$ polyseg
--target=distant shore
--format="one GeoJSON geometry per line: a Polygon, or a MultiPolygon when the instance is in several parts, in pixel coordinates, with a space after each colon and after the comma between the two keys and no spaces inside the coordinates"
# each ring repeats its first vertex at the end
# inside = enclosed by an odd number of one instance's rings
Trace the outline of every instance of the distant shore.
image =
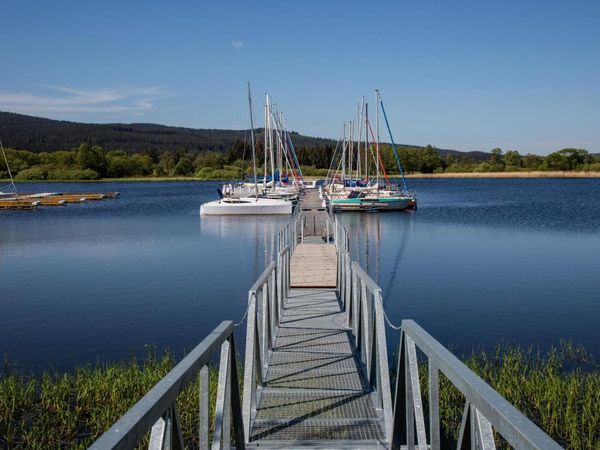
{"type": "Polygon", "coordinates": [[[513,171],[511,172],[467,172],[453,173],[415,174],[410,174],[405,177],[409,178],[424,178],[428,179],[439,178],[600,178],[600,172],[584,171],[513,171]]]}
{"type": "MultiPolygon", "coordinates": [[[[435,173],[431,174],[419,173],[407,174],[405,178],[416,179],[434,179],[481,178],[498,179],[521,178],[600,178],[600,172],[590,171],[516,171],[512,172],[470,172],[448,173],[435,173]]],[[[18,183],[30,183],[34,182],[57,183],[83,183],[106,182],[138,182],[142,181],[153,182],[178,181],[228,181],[231,179],[213,179],[209,180],[193,177],[182,177],[141,177],[119,178],[106,178],[95,180],[17,180],[18,183]]],[[[315,176],[305,176],[304,178],[308,180],[316,180],[326,178],[315,176]]],[[[11,181],[6,179],[0,179],[0,183],[6,183],[11,181]]],[[[393,175],[389,178],[397,178],[397,175],[393,175]]]]}

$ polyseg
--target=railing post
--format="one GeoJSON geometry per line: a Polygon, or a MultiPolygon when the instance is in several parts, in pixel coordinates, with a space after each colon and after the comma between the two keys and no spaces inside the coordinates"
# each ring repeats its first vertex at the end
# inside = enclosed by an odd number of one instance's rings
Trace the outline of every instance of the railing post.
{"type": "Polygon", "coordinates": [[[344,284],[345,286],[344,307],[345,309],[346,304],[350,302],[351,292],[351,256],[347,251],[345,254],[345,270],[346,272],[344,284]]]}
{"type": "Polygon", "coordinates": [[[400,340],[398,352],[398,361],[396,373],[396,383],[394,397],[393,412],[393,420],[391,446],[391,450],[400,450],[402,444],[406,442],[407,437],[406,428],[406,413],[407,407],[406,384],[406,378],[405,337],[403,329],[400,335],[400,340]]]}
{"type": "Polygon", "coordinates": [[[429,414],[431,450],[440,450],[441,446],[440,439],[439,392],[439,371],[430,358],[428,362],[429,397],[429,414]]]}
{"type": "Polygon", "coordinates": [[[367,371],[370,366],[370,359],[371,355],[369,354],[370,346],[370,334],[369,330],[370,326],[369,313],[369,301],[371,296],[368,290],[366,294],[361,300],[361,304],[362,314],[361,321],[362,325],[360,333],[361,335],[361,346],[360,348],[362,359],[367,369],[367,371]]]}
{"type": "Polygon", "coordinates": [[[221,350],[215,411],[215,421],[212,445],[212,450],[221,450],[223,447],[230,448],[230,430],[231,426],[230,419],[230,404],[228,404],[230,376],[229,369],[230,371],[230,342],[226,340],[221,346],[221,350]]]}
{"type": "Polygon", "coordinates": [[[257,355],[257,349],[260,345],[257,341],[257,310],[256,293],[250,290],[249,295],[249,299],[245,353],[243,409],[243,414],[244,434],[246,438],[246,443],[249,443],[250,433],[250,424],[252,412],[255,408],[256,400],[256,379],[258,378],[259,382],[258,384],[262,385],[262,368],[260,360],[260,355],[257,355]]]}
{"type": "Polygon", "coordinates": [[[272,322],[271,317],[272,313],[271,309],[270,300],[268,294],[268,285],[266,282],[261,288],[262,299],[263,309],[263,318],[264,322],[263,327],[265,334],[264,338],[266,342],[266,349],[265,356],[268,355],[268,350],[272,350],[272,328],[271,330],[272,322]]]}
{"type": "Polygon", "coordinates": [[[209,370],[208,365],[204,365],[200,370],[199,385],[200,396],[199,407],[199,450],[208,450],[209,446],[209,370]]]}
{"type": "Polygon", "coordinates": [[[276,272],[277,270],[277,294],[281,304],[284,305],[284,301],[285,301],[283,294],[283,274],[282,259],[281,254],[282,253],[278,252],[277,257],[276,272]]]}
{"type": "Polygon", "coordinates": [[[281,316],[281,303],[280,299],[277,294],[276,285],[276,268],[274,268],[272,272],[270,277],[271,279],[269,284],[270,288],[270,294],[274,300],[276,306],[275,325],[279,327],[279,323],[281,316]]]}
{"type": "MultiPolygon", "coordinates": [[[[407,335],[405,343],[406,347],[407,367],[407,394],[408,402],[411,412],[407,417],[412,417],[413,422],[407,423],[407,430],[414,430],[416,427],[416,435],[419,448],[427,447],[425,425],[418,369],[418,362],[416,354],[416,347],[414,341],[407,335]]],[[[408,443],[409,447],[414,444],[414,438],[408,443]]]]}
{"type": "Polygon", "coordinates": [[[234,339],[234,334],[232,333],[229,338],[230,344],[230,353],[229,351],[230,360],[229,367],[231,372],[229,377],[230,383],[231,418],[233,421],[233,429],[236,447],[237,450],[241,450],[245,449],[245,436],[243,424],[243,417],[241,409],[239,385],[236,355],[234,339]]]}

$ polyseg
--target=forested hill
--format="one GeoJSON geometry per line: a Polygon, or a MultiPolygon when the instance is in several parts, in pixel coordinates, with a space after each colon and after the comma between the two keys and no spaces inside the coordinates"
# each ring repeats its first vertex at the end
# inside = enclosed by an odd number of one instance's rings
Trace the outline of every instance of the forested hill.
{"type": "MultiPolygon", "coordinates": [[[[121,150],[131,153],[174,151],[194,152],[205,151],[225,152],[233,147],[235,143],[250,139],[246,130],[197,129],[143,123],[125,124],[93,124],[54,120],[7,112],[0,112],[0,137],[6,147],[37,152],[48,152],[73,149],[83,143],[100,146],[106,151],[121,150]]],[[[292,139],[296,148],[321,148],[335,146],[336,142],[330,139],[305,136],[292,132],[292,139]]],[[[476,161],[488,160],[490,153],[478,152],[463,152],[445,149],[435,149],[442,156],[452,155],[464,156],[476,161]]],[[[408,147],[419,148],[417,145],[408,147]]]]}
{"type": "MultiPolygon", "coordinates": [[[[237,141],[251,141],[248,132],[244,130],[198,129],[142,123],[124,124],[100,124],[82,123],[54,120],[0,111],[0,136],[5,146],[35,152],[67,150],[77,147],[83,143],[99,146],[106,150],[121,150],[131,153],[139,153],[151,151],[211,151],[224,152],[230,149],[237,141]]],[[[333,140],[304,136],[293,132],[292,138],[296,146],[314,147],[335,144],[333,140]]]]}

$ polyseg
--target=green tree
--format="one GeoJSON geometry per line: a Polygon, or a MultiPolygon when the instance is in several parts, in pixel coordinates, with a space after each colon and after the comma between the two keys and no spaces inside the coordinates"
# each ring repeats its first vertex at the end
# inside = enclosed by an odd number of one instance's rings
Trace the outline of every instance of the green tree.
{"type": "Polygon", "coordinates": [[[90,169],[95,171],[102,176],[106,175],[107,163],[106,155],[99,145],[91,147],[89,144],[81,144],[76,151],[75,162],[83,169],[90,169]]]}
{"type": "Polygon", "coordinates": [[[491,152],[490,162],[489,160],[490,170],[488,171],[498,172],[503,171],[505,167],[505,163],[502,150],[499,148],[494,148],[491,152]]]}
{"type": "Polygon", "coordinates": [[[545,165],[550,170],[559,170],[566,171],[578,169],[585,164],[593,163],[593,158],[587,151],[583,149],[566,148],[550,154],[545,158],[545,165]]]}
{"type": "Polygon", "coordinates": [[[510,150],[505,153],[504,159],[506,166],[512,167],[514,168],[518,168],[522,166],[521,156],[518,151],[512,150],[510,150]]]}
{"type": "Polygon", "coordinates": [[[180,176],[186,176],[191,175],[194,171],[194,167],[191,160],[187,157],[181,157],[177,163],[174,170],[174,174],[180,176]]]}
{"type": "Polygon", "coordinates": [[[540,170],[544,168],[544,157],[537,155],[529,153],[522,157],[522,163],[523,167],[532,170],[540,170]]]}

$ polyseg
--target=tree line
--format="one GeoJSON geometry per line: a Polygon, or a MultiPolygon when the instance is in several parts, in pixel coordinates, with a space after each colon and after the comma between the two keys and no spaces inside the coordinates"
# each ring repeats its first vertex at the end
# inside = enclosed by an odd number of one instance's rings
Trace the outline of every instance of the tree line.
{"type": "MultiPolygon", "coordinates": [[[[225,151],[148,151],[133,153],[117,150],[106,151],[99,146],[85,143],[67,151],[43,152],[33,152],[22,150],[6,149],[7,157],[13,176],[18,180],[93,180],[105,178],[148,177],[195,177],[199,179],[236,179],[252,174],[251,150],[247,141],[238,140],[225,151]]],[[[401,146],[398,152],[406,173],[442,173],[524,171],[600,171],[600,156],[590,154],[585,149],[566,148],[544,156],[529,154],[523,155],[514,150],[504,152],[496,147],[484,159],[454,152],[444,154],[432,146],[423,147],[401,146]]],[[[333,145],[322,144],[314,146],[299,146],[296,150],[304,175],[326,176],[336,149],[333,145]]],[[[380,153],[387,172],[392,175],[399,174],[391,145],[380,145],[380,153]]],[[[260,139],[256,145],[258,175],[263,174],[264,147],[260,139]]],[[[0,178],[8,179],[8,172],[4,161],[0,161],[0,178]]],[[[374,157],[370,154],[370,173],[375,172],[374,157]]]]}

